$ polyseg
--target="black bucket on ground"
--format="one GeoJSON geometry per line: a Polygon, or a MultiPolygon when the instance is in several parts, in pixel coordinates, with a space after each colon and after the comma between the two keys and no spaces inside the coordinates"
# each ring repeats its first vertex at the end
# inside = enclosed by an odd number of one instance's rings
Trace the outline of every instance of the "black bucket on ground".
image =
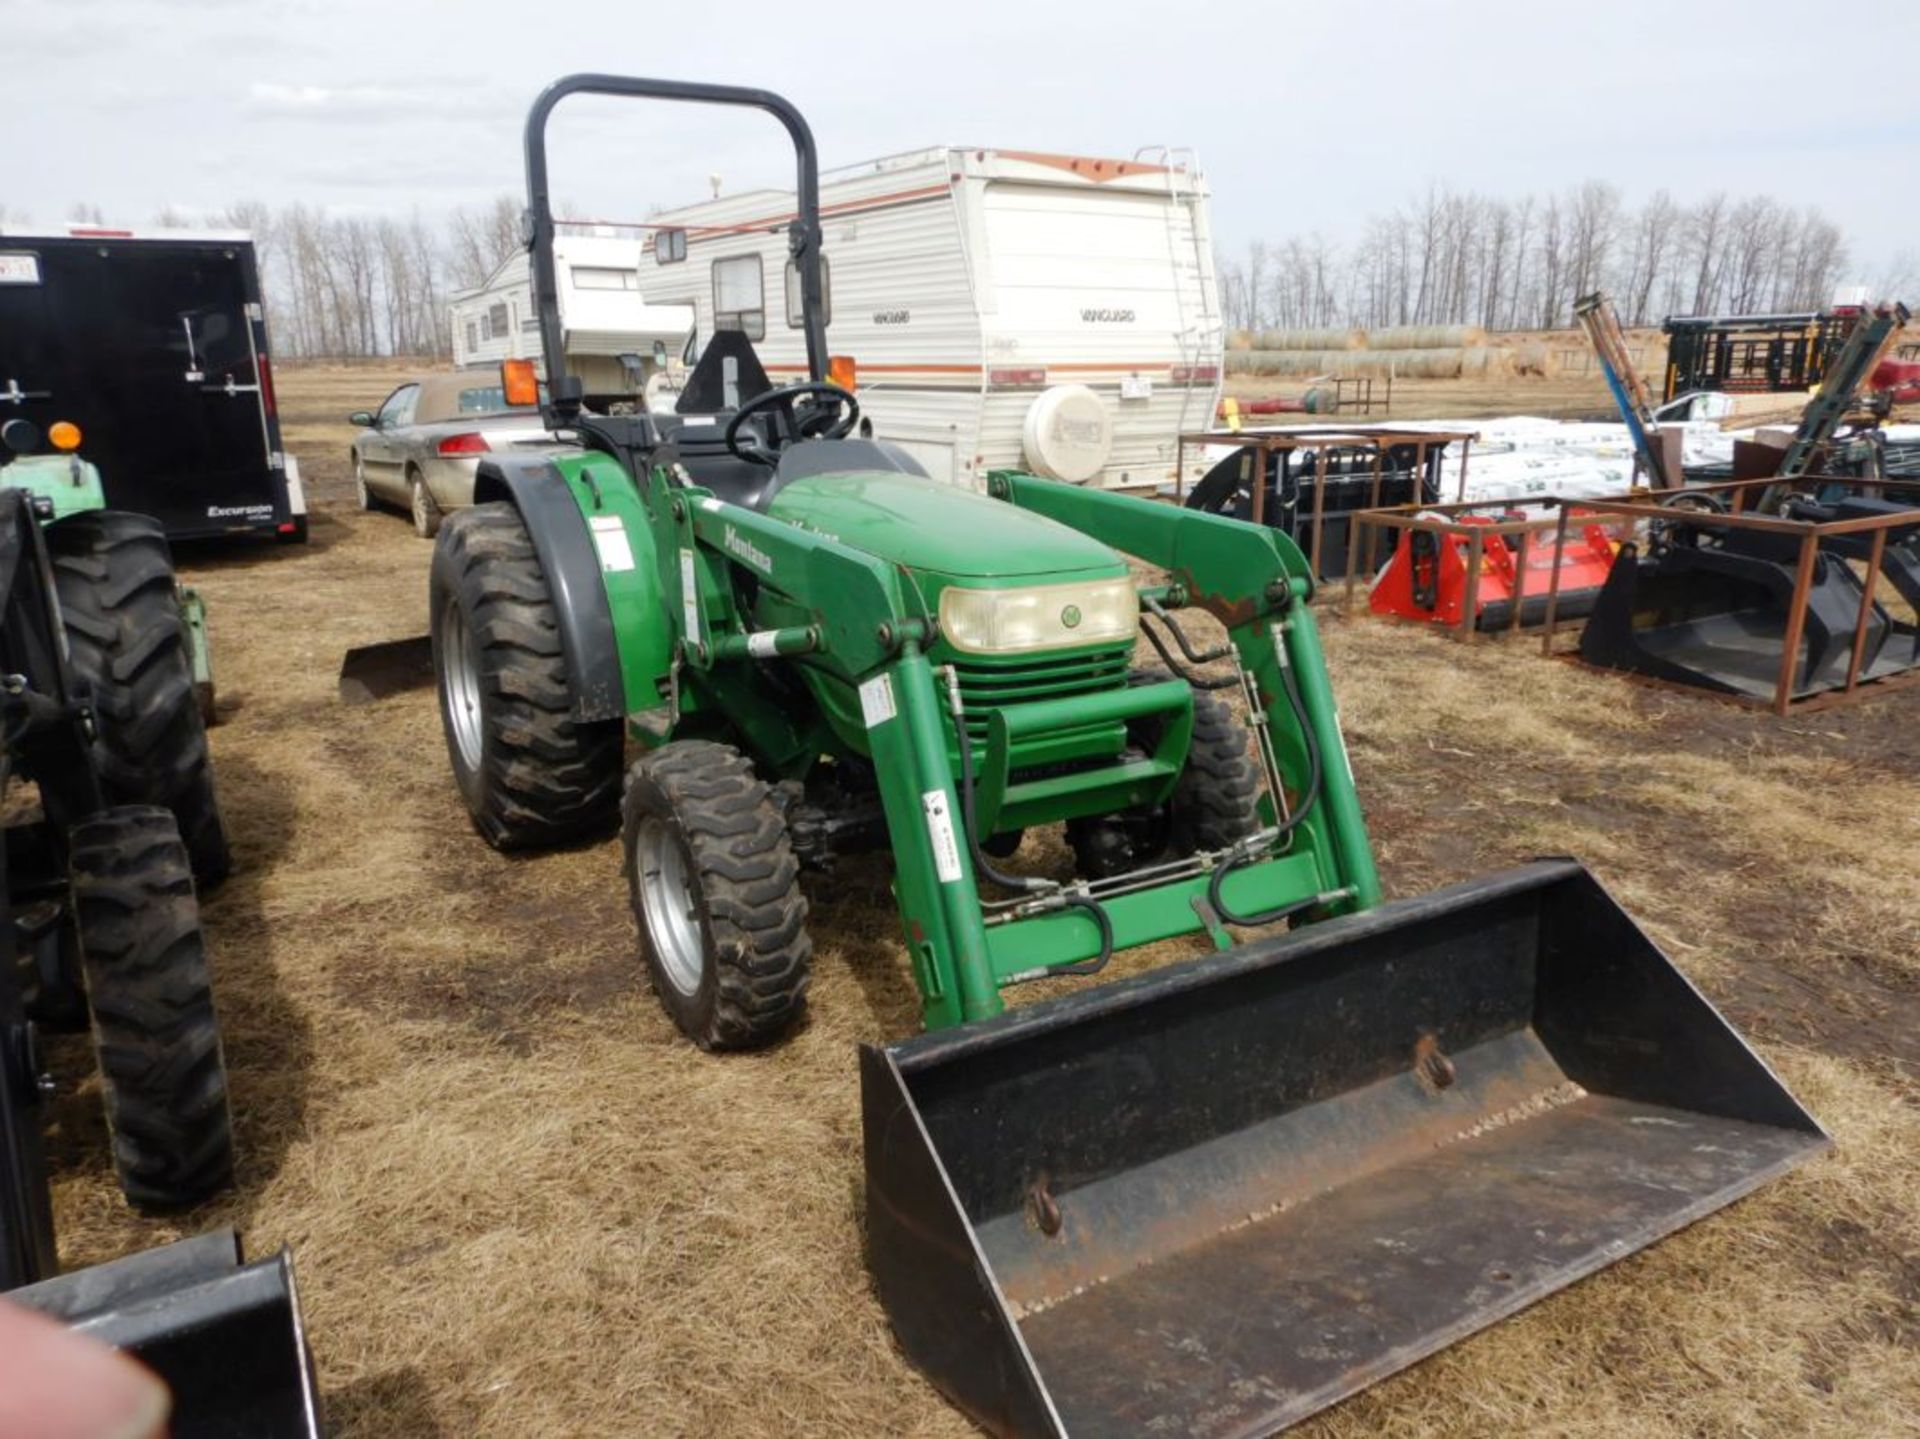
{"type": "Polygon", "coordinates": [[[862,1050],[869,1262],[902,1348],[952,1400],[990,1430],[1021,1435],[1262,1434],[1275,1432],[1738,1198],[1821,1150],[1824,1131],[1581,865],[1548,861],[1016,1011],[977,1025],[862,1050]]]}
{"type": "MultiPolygon", "coordinates": [[[[1794,592],[1795,555],[1763,539],[1728,537],[1725,546],[1706,548],[1676,545],[1649,556],[1623,545],[1581,634],[1579,653],[1588,663],[1763,701],[1773,701],[1781,672],[1794,592]]],[[[1845,687],[1865,587],[1844,556],[1823,551],[1817,555],[1793,672],[1792,697],[1798,699],[1845,687]]],[[[1860,679],[1864,682],[1902,673],[1920,663],[1920,646],[1914,626],[1893,619],[1877,600],[1870,606],[1860,679]]]]}
{"type": "Polygon", "coordinates": [[[74,1328],[137,1357],[165,1381],[174,1399],[168,1434],[176,1439],[317,1439],[322,1433],[314,1371],[305,1337],[288,1251],[246,1264],[235,1231],[222,1229],[14,1290],[6,1298],[64,1320],[74,1328]]]}
{"type": "Polygon", "coordinates": [[[435,682],[430,636],[419,636],[350,648],[343,657],[338,686],[341,701],[350,704],[371,703],[394,695],[432,686],[435,682]]]}

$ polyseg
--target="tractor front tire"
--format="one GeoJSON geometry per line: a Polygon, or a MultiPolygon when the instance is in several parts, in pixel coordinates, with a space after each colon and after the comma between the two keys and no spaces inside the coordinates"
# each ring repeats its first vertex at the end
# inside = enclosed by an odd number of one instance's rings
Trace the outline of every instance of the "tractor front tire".
{"type": "MultiPolygon", "coordinates": [[[[1105,878],[1163,860],[1223,849],[1259,830],[1260,777],[1248,751],[1248,731],[1229,706],[1214,693],[1193,690],[1193,728],[1187,761],[1167,804],[1151,813],[1132,813],[1068,822],[1067,838],[1076,858],[1076,871],[1087,878],[1105,878]]],[[[1149,754],[1160,741],[1159,722],[1142,722],[1130,727],[1129,741],[1149,754]]],[[[1167,669],[1155,667],[1131,671],[1128,685],[1159,683],[1175,677],[1167,669]]]]}
{"type": "Polygon", "coordinates": [[[115,511],[77,513],[46,528],[45,535],[74,672],[90,688],[96,729],[93,753],[108,804],[159,804],[173,812],[200,887],[210,890],[231,872],[231,856],[214,789],[211,760],[174,570],[162,527],[150,517],[115,511]]]}
{"type": "Polygon", "coordinates": [[[805,926],[807,908],[780,803],[743,756],[727,745],[688,739],[669,743],[636,762],[629,773],[623,808],[624,856],[642,952],[656,994],[675,1024],[703,1050],[734,1050],[761,1047],[785,1034],[803,1012],[813,948],[805,926]]]}
{"type": "Polygon", "coordinates": [[[443,725],[455,780],[479,833],[495,848],[506,850],[552,845],[612,828],[617,814],[623,745],[620,721],[582,723],[573,718],[574,703],[552,593],[523,521],[511,504],[496,502],[459,510],[440,529],[430,579],[431,646],[443,725]]]}
{"type": "Polygon", "coordinates": [[[233,1143],[226,1074],[191,871],[172,813],[158,806],[120,806],[75,825],[70,833],[70,878],[87,991],[119,1183],[130,1203],[147,1208],[178,1208],[199,1202],[229,1182],[233,1165],[233,1143]]]}

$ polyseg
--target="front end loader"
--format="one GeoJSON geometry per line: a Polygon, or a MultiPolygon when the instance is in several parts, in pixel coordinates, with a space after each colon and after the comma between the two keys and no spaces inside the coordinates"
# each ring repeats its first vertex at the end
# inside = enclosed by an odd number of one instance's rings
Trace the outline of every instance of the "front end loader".
{"type": "MultiPolygon", "coordinates": [[[[812,953],[803,876],[858,851],[886,854],[927,1033],[862,1049],[869,1263],[903,1349],[953,1401],[994,1431],[1020,1433],[1270,1433],[1745,1193],[1824,1146],[1823,1132],[1583,868],[1550,862],[1384,906],[1295,545],[1270,527],[1015,473],[993,474],[985,495],[933,482],[897,447],[863,434],[846,364],[826,354],[815,149],[800,113],[770,92],[586,74],[548,87],[526,125],[529,255],[550,385],[548,422],[572,448],[484,463],[472,508],[450,518],[438,538],[429,593],[434,668],[453,775],[479,832],[504,850],[574,841],[618,827],[643,960],[662,1005],[693,1042],[714,1051],[770,1044],[803,1015],[812,953]],[[789,227],[809,378],[776,388],[741,330],[712,334],[671,416],[592,414],[564,364],[554,285],[545,131],[553,107],[579,92],[760,108],[784,125],[798,154],[797,211],[789,227]],[[1188,935],[1217,953],[1008,1010],[1010,986],[1100,971],[1117,952],[1188,935]],[[1023,864],[1023,834],[1062,827],[1072,870],[1023,864]]],[[[531,396],[535,376],[510,362],[503,382],[531,396]]]]}

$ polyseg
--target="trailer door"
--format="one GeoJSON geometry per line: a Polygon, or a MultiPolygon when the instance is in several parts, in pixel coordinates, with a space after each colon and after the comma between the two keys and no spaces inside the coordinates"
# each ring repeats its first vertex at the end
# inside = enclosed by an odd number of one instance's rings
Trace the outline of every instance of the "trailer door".
{"type": "Polygon", "coordinates": [[[284,482],[272,463],[272,434],[260,381],[254,317],[249,308],[250,255],[238,246],[157,242],[57,241],[36,243],[41,284],[0,289],[0,321],[9,329],[17,317],[28,329],[0,343],[0,391],[12,374],[30,395],[20,410],[42,423],[67,418],[82,426],[84,455],[99,466],[110,506],[154,515],[176,536],[268,527],[289,518],[284,482]]]}

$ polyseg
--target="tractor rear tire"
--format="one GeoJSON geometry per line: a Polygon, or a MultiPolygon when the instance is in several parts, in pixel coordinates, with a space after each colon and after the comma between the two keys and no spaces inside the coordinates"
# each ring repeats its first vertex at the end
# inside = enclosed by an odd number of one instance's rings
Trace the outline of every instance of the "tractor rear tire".
{"type": "Polygon", "coordinates": [[[669,743],[636,762],[629,773],[623,808],[623,841],[631,902],[653,988],[675,1024],[703,1050],[734,1050],[761,1047],[782,1036],[803,1013],[813,947],[805,926],[807,907],[778,796],[731,746],[688,739],[669,743]]]}
{"type": "MultiPolygon", "coordinates": [[[[1187,761],[1167,804],[1151,814],[1128,814],[1068,822],[1067,837],[1076,858],[1076,871],[1086,878],[1104,878],[1152,863],[1225,848],[1259,830],[1260,780],[1248,750],[1248,730],[1228,705],[1213,692],[1193,690],[1193,729],[1187,761]]],[[[1129,742],[1150,753],[1160,740],[1161,726],[1156,720],[1130,726],[1129,742]]],[[[1175,678],[1167,669],[1155,667],[1131,671],[1128,685],[1158,683],[1175,678]]]]}
{"type": "Polygon", "coordinates": [[[147,1208],[176,1208],[198,1203],[231,1180],[233,1140],[225,1067],[189,861],[172,814],[158,806],[120,806],[82,822],[70,830],[70,876],[82,961],[119,1183],[129,1202],[147,1208]]]}
{"type": "Polygon", "coordinates": [[[231,855],[214,788],[211,759],[170,554],[161,525],[148,516],[113,511],[95,511],[70,516],[45,530],[73,670],[90,687],[97,734],[92,750],[108,804],[160,804],[174,813],[200,888],[210,890],[231,872],[231,855]]]}
{"type": "Polygon", "coordinates": [[[431,646],[445,736],[457,785],[479,832],[495,849],[508,850],[552,845],[611,829],[618,814],[623,741],[620,721],[582,723],[573,718],[574,703],[552,593],[523,521],[511,504],[495,502],[463,509],[449,517],[437,540],[430,580],[431,646]]]}

